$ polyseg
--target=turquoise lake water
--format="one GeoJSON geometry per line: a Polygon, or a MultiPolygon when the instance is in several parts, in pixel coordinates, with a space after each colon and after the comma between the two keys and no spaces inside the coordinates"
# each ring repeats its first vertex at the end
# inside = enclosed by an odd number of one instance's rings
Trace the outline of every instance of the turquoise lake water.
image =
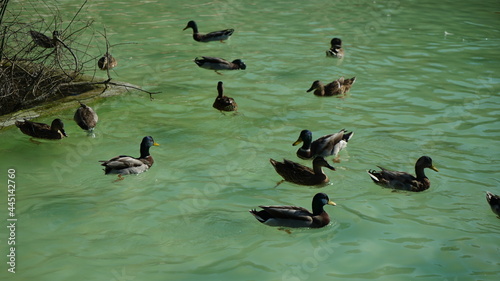
{"type": "MultiPolygon", "coordinates": [[[[1,218],[0,239],[2,253],[1,280],[310,280],[500,280],[500,220],[491,211],[485,199],[486,190],[500,195],[498,172],[500,168],[500,6],[498,1],[262,1],[89,1],[80,14],[80,20],[94,19],[93,28],[101,33],[105,26],[110,44],[119,65],[110,73],[115,81],[126,81],[158,94],[151,101],[148,94],[136,91],[88,103],[100,115],[95,138],[89,138],[72,120],[76,108],[34,120],[47,123],[57,117],[65,121],[68,139],[33,143],[14,126],[0,131],[1,218]],[[271,166],[268,158],[292,160],[309,166],[311,162],[297,158],[292,144],[304,128],[312,131],[315,138],[344,129],[355,132],[334,171],[326,170],[331,182],[321,189],[285,183],[273,189],[280,177],[271,166]],[[325,206],[333,221],[321,229],[295,229],[288,233],[259,223],[247,210],[263,205],[295,205],[310,208],[312,196],[325,191],[338,206],[325,206]],[[415,161],[422,155],[430,155],[439,171],[425,170],[432,184],[429,190],[420,193],[392,192],[373,184],[365,170],[383,167],[413,173],[415,161]],[[147,172],[115,183],[115,176],[105,176],[98,162],[122,154],[139,156],[139,141],[149,134],[162,146],[150,148],[156,163],[147,172]],[[7,183],[9,169],[16,169],[16,274],[8,273],[7,183]],[[346,97],[317,97],[306,91],[314,80],[329,82],[342,76],[358,78],[346,97]],[[199,55],[243,60],[248,69],[217,74],[197,67],[192,60],[199,55]],[[235,32],[228,42],[201,43],[193,41],[190,30],[182,30],[189,20],[196,20],[201,33],[233,27],[235,32]],[[212,108],[218,80],[224,82],[226,94],[239,104],[238,114],[223,114],[212,108]],[[346,55],[342,61],[324,56],[332,37],[342,38],[346,55]]],[[[82,1],[61,1],[57,8],[66,26],[82,1]]],[[[34,9],[29,2],[11,0],[10,9],[34,9]]],[[[97,57],[106,48],[93,42],[89,51],[97,57]]],[[[56,8],[43,0],[38,9],[52,11],[56,8]]],[[[42,27],[40,12],[32,20],[42,27]]]]}

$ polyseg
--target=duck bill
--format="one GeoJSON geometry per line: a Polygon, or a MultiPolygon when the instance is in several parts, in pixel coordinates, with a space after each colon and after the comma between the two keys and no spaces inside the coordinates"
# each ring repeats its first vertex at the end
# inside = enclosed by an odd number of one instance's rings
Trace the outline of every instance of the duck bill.
{"type": "Polygon", "coordinates": [[[63,136],[68,137],[68,135],[66,134],[64,129],[61,129],[59,130],[63,136]]]}
{"type": "Polygon", "coordinates": [[[186,26],[183,30],[183,31],[189,28],[189,26],[186,26]]]}
{"type": "Polygon", "coordinates": [[[432,166],[430,168],[435,171],[438,172],[439,172],[439,171],[436,167],[432,166]]]}
{"type": "Polygon", "coordinates": [[[310,88],[305,92],[310,92],[314,90],[316,88],[312,87],[310,88]]]}
{"type": "Polygon", "coordinates": [[[302,143],[302,139],[299,137],[300,138],[296,140],[292,145],[293,146],[295,146],[301,143],[302,143]]]}
{"type": "Polygon", "coordinates": [[[329,200],[327,204],[329,205],[336,206],[336,203],[330,200],[329,200]]]}
{"type": "Polygon", "coordinates": [[[155,142],[154,141],[153,146],[160,146],[160,144],[159,144],[155,142]]]}

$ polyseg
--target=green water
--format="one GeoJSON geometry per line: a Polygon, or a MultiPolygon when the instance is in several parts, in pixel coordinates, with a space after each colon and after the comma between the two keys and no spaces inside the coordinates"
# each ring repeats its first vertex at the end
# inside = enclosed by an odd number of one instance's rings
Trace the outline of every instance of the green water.
{"type": "MultiPolygon", "coordinates": [[[[94,18],[97,31],[105,25],[111,43],[136,43],[116,46],[111,51],[120,63],[111,73],[114,79],[132,83],[158,93],[152,102],[146,93],[134,92],[90,103],[100,116],[95,138],[88,138],[71,119],[76,108],[57,114],[66,122],[68,139],[34,144],[15,127],[0,131],[1,216],[4,222],[0,230],[1,255],[0,276],[2,280],[394,280],[497,280],[500,276],[500,221],[490,210],[485,199],[485,190],[500,194],[498,175],[500,152],[500,76],[500,10],[499,1],[350,1],[190,1],[89,1],[81,16],[94,18]],[[344,128],[356,133],[340,156],[336,172],[327,170],[332,184],[320,189],[297,186],[288,183],[272,188],[280,178],[267,160],[286,158],[309,165],[296,157],[293,143],[302,129],[312,130],[315,138],[344,128]],[[293,230],[291,234],[260,224],[247,211],[260,205],[296,205],[310,208],[312,196],[319,191],[327,193],[337,206],[325,206],[333,221],[325,228],[293,230]],[[417,157],[429,154],[440,172],[426,171],[433,186],[423,193],[396,193],[373,184],[365,171],[379,166],[411,172],[417,157]],[[147,172],[115,183],[113,176],[105,176],[98,162],[122,154],[139,156],[139,142],[149,134],[162,146],[150,148],[156,164],[147,172]],[[16,169],[16,274],[7,272],[7,169],[16,169]],[[358,78],[346,98],[319,98],[305,92],[315,80],[329,82],[342,76],[358,78]],[[202,55],[244,60],[248,69],[220,74],[198,68],[191,60],[202,55]],[[190,30],[181,31],[190,19],[197,20],[201,33],[230,27],[237,30],[227,43],[199,43],[192,40],[190,30]],[[224,82],[227,95],[233,97],[239,105],[239,114],[224,114],[212,108],[218,80],[224,82]],[[324,57],[331,37],[342,37],[347,56],[341,61],[324,57]]],[[[62,17],[71,18],[81,1],[62,1],[58,7],[62,17]]],[[[31,6],[11,1],[11,8],[31,6]]],[[[55,116],[36,119],[49,123],[55,116]]]]}

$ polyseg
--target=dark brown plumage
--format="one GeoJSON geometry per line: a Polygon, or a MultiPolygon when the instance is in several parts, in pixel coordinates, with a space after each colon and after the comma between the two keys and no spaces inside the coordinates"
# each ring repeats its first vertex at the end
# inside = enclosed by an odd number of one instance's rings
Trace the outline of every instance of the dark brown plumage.
{"type": "Polygon", "coordinates": [[[64,125],[61,119],[57,119],[53,120],[50,126],[43,123],[33,122],[25,119],[24,121],[16,121],[15,124],[23,133],[32,137],[44,139],[49,139],[53,140],[57,139],[61,139],[67,136],[64,130],[64,125]]]}
{"type": "Polygon", "coordinates": [[[336,169],[328,163],[323,157],[316,157],[313,161],[312,165],[314,165],[312,169],[303,165],[286,159],[282,162],[277,161],[273,159],[269,159],[271,163],[278,174],[283,177],[282,181],[278,182],[276,186],[280,184],[284,181],[286,181],[301,185],[312,186],[325,184],[329,182],[328,176],[323,172],[322,167],[325,167],[332,170],[336,169]]]}
{"type": "Polygon", "coordinates": [[[98,60],[98,65],[99,69],[104,70],[108,70],[113,68],[117,66],[117,61],[112,55],[107,52],[98,60]]]}
{"type": "Polygon", "coordinates": [[[319,80],[314,81],[312,85],[306,92],[310,92],[314,90],[314,95],[319,96],[329,96],[342,95],[347,93],[350,89],[356,80],[356,76],[349,79],[345,79],[342,77],[330,83],[325,85],[319,80]]]}
{"type": "Polygon", "coordinates": [[[37,31],[31,30],[29,32],[32,39],[35,43],[37,45],[44,48],[53,48],[57,45],[59,33],[58,31],[53,31],[53,38],[50,38],[44,34],[37,31]]]}
{"type": "Polygon", "coordinates": [[[73,118],[76,123],[84,130],[88,131],[89,134],[92,134],[95,127],[98,121],[98,117],[94,110],[90,107],[80,102],[80,106],[76,111],[73,118]]]}
{"type": "Polygon", "coordinates": [[[223,92],[224,91],[223,86],[223,82],[219,81],[217,86],[218,94],[213,104],[213,107],[221,111],[236,111],[237,109],[237,104],[234,100],[233,98],[225,96],[223,92]]]}

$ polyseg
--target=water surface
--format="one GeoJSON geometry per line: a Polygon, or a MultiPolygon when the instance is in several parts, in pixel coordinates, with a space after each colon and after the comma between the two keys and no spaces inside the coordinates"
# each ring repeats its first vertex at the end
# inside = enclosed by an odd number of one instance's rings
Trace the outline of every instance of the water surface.
{"type": "MultiPolygon", "coordinates": [[[[112,78],[139,85],[148,91],[159,92],[152,101],[146,93],[134,92],[90,103],[100,116],[95,138],[89,138],[71,121],[75,108],[58,114],[66,123],[69,138],[55,142],[33,143],[15,127],[1,130],[1,181],[7,182],[7,169],[15,168],[17,177],[17,274],[8,274],[5,263],[0,271],[3,280],[435,280],[497,280],[500,275],[500,221],[490,210],[485,199],[485,190],[500,194],[497,176],[500,166],[499,29],[498,2],[414,1],[240,1],[119,1],[89,1],[81,16],[95,19],[94,28],[100,31],[105,26],[111,44],[130,43],[111,48],[120,65],[111,72],[112,78]],[[287,183],[272,188],[280,178],[267,161],[284,158],[310,165],[296,157],[293,143],[302,129],[312,130],[315,138],[344,128],[356,132],[347,149],[341,152],[336,172],[327,171],[332,183],[321,189],[302,187],[287,183]],[[294,229],[291,234],[258,223],[247,211],[260,205],[296,205],[310,208],[312,196],[319,191],[327,193],[338,205],[325,207],[333,222],[321,229],[294,229]],[[440,172],[427,171],[433,186],[423,193],[392,192],[374,185],[365,171],[380,166],[413,173],[414,162],[422,155],[431,156],[440,172]],[[98,162],[122,154],[138,156],[141,138],[150,134],[161,146],[150,149],[156,162],[149,172],[117,182],[104,174],[98,162]],[[315,79],[328,82],[343,76],[358,78],[346,98],[319,98],[305,92],[315,79]],[[225,72],[223,76],[197,67],[191,60],[202,55],[244,60],[248,67],[243,71],[225,72]],[[193,41],[189,30],[181,31],[192,18],[198,22],[201,33],[229,27],[237,30],[227,43],[200,43],[193,41]],[[227,96],[234,97],[239,106],[238,114],[223,114],[212,108],[218,80],[224,82],[227,96]],[[347,56],[341,61],[324,57],[331,37],[342,37],[347,56]]],[[[70,0],[58,5],[62,17],[69,20],[81,2],[70,0]]],[[[10,7],[32,7],[20,1],[12,1],[10,7]]],[[[103,51],[103,45],[95,45],[96,56],[103,51]]],[[[2,200],[2,214],[6,218],[6,200],[2,200]]],[[[7,198],[6,188],[1,189],[2,198],[7,198]]],[[[53,116],[36,119],[45,123],[53,116]]],[[[8,237],[4,226],[0,236],[8,237]]]]}

